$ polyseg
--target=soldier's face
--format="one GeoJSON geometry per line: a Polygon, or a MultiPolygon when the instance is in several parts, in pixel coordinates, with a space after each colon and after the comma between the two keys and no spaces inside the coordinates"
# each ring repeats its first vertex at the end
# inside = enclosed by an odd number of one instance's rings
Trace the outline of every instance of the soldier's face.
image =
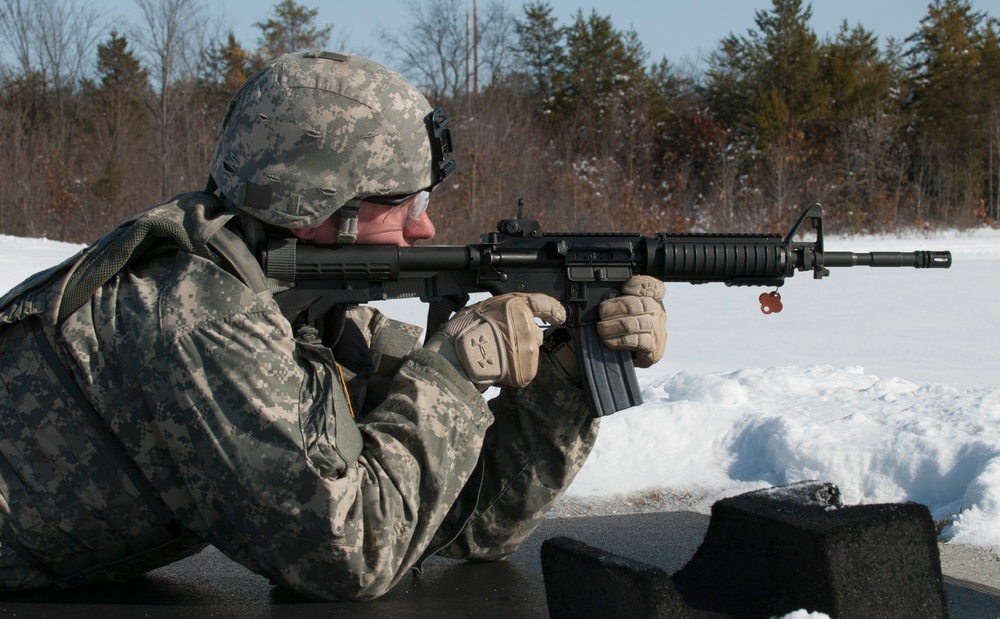
{"type": "MultiPolygon", "coordinates": [[[[358,227],[357,244],[385,244],[406,247],[413,246],[417,241],[431,239],[435,233],[435,228],[425,209],[418,209],[418,213],[415,217],[411,202],[427,198],[418,195],[403,203],[396,206],[391,206],[362,201],[358,217],[358,227]]],[[[337,213],[318,226],[306,229],[292,229],[292,233],[299,238],[317,244],[336,244],[340,219],[337,213]]]]}
{"type": "Polygon", "coordinates": [[[431,239],[435,233],[435,228],[424,207],[414,217],[410,203],[424,198],[416,196],[397,206],[388,206],[362,201],[358,219],[358,244],[388,244],[403,247],[413,246],[417,241],[431,239]]]}

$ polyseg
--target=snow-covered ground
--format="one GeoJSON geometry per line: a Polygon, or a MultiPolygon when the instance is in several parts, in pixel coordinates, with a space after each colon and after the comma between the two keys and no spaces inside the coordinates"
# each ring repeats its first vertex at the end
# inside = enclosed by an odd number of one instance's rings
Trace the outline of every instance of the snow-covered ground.
{"type": "MultiPolygon", "coordinates": [[[[781,289],[784,311],[763,316],[757,303],[760,288],[728,288],[722,285],[669,284],[666,302],[669,318],[667,356],[653,368],[639,371],[645,405],[605,418],[596,450],[556,511],[565,514],[684,508],[706,511],[717,498],[752,489],[806,479],[829,480],[841,486],[846,504],[915,501],[928,505],[936,518],[953,522],[944,532],[945,540],[1000,551],[1000,230],[902,238],[827,238],[827,250],[876,251],[951,249],[955,264],[948,270],[844,268],[817,282],[801,272],[781,289]]],[[[74,252],[77,246],[47,241],[0,236],[0,292],[74,252]]],[[[417,301],[378,304],[390,316],[411,321],[424,310],[417,301]]]]}

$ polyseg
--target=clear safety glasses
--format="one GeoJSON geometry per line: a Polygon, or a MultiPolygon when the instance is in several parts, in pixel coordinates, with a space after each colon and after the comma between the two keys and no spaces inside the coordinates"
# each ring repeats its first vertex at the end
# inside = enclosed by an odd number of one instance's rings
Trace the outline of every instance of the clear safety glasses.
{"type": "Polygon", "coordinates": [[[409,228],[416,224],[427,210],[429,203],[429,192],[425,190],[416,193],[403,196],[370,196],[363,199],[364,201],[395,208],[401,207],[405,205],[407,209],[407,217],[403,228],[409,228]]]}

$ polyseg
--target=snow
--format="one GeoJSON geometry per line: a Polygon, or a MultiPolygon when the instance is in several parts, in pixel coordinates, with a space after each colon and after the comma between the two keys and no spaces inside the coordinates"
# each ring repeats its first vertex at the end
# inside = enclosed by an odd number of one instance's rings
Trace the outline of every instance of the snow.
{"type": "MultiPolygon", "coordinates": [[[[645,404],[604,419],[596,449],[554,513],[567,515],[689,508],[706,513],[716,499],[750,490],[812,479],[835,482],[841,489],[845,504],[915,501],[927,505],[935,518],[952,523],[943,530],[943,539],[1000,553],[1000,297],[1000,231],[983,229],[968,233],[942,233],[929,236],[826,238],[827,250],[873,251],[952,250],[955,264],[947,270],[844,268],[819,281],[799,272],[781,288],[783,312],[764,316],[759,309],[760,288],[728,288],[722,285],[667,285],[668,337],[667,356],[653,368],[638,371],[645,404]]],[[[0,236],[0,291],[76,252],[79,246],[42,240],[0,236]]],[[[390,316],[412,322],[425,311],[417,300],[377,304],[390,316]]]]}

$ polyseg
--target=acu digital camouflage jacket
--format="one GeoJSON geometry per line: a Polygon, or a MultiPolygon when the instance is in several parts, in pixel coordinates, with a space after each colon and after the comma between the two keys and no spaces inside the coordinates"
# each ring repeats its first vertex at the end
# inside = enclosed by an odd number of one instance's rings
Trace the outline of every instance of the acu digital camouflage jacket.
{"type": "MultiPolygon", "coordinates": [[[[464,375],[438,355],[418,348],[395,362],[393,378],[363,405],[368,414],[353,421],[344,384],[362,385],[367,381],[340,369],[329,349],[294,334],[267,289],[247,284],[228,270],[210,242],[230,217],[212,195],[186,194],[142,213],[62,265],[32,277],[0,301],[0,586],[7,590],[128,578],[191,554],[208,543],[254,571],[309,597],[371,599],[389,590],[423,554],[435,551],[461,559],[499,559],[517,548],[568,485],[590,451],[598,431],[581,394],[547,352],[538,377],[526,390],[505,390],[488,405],[464,375]],[[79,300],[81,280],[97,290],[79,300]]],[[[366,343],[377,356],[386,333],[409,332],[369,309],[351,313],[366,343]]]]}

